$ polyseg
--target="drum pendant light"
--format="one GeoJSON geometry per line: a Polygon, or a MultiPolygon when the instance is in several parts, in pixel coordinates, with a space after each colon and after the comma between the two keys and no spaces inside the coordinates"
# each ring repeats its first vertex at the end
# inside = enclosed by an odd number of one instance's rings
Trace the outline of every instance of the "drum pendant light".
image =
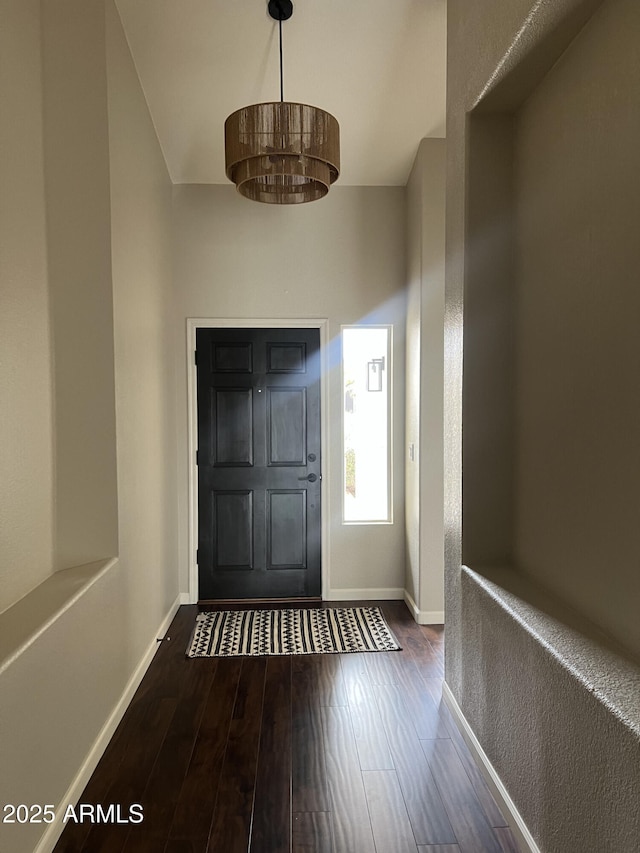
{"type": "Polygon", "coordinates": [[[255,201],[278,204],[296,204],[320,199],[328,193],[331,184],[338,178],[340,167],[339,140],[339,123],[330,113],[313,106],[283,101],[282,21],[291,18],[293,7],[291,0],[269,0],[268,7],[270,16],[279,23],[280,73],[280,101],[250,105],[237,110],[228,117],[225,123],[225,146],[226,174],[243,196],[255,201]]]}

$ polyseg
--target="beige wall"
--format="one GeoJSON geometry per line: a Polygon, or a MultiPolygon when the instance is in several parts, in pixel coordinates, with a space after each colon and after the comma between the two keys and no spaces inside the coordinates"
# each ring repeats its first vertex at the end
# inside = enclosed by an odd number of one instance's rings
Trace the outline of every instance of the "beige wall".
{"type": "Polygon", "coordinates": [[[114,3],[107,3],[107,52],[113,285],[118,486],[119,554],[125,573],[126,626],[130,637],[129,664],[137,663],[147,644],[150,630],[161,622],[178,595],[177,541],[175,363],[170,344],[176,323],[173,311],[171,268],[171,199],[172,187],[114,3]],[[140,623],[140,609],[144,608],[146,619],[140,623]]]}
{"type": "Polygon", "coordinates": [[[446,142],[442,139],[423,139],[420,145],[407,187],[407,320],[405,500],[406,506],[407,561],[405,586],[414,615],[423,623],[442,622],[444,609],[443,478],[444,278],[444,250],[446,142]],[[413,460],[409,453],[413,445],[413,460]]]}
{"type": "Polygon", "coordinates": [[[469,566],[511,565],[513,548],[514,430],[514,332],[513,123],[512,116],[472,114],[468,122],[467,197],[465,249],[463,403],[463,562],[469,566]]]}
{"type": "Polygon", "coordinates": [[[491,0],[480,8],[449,0],[447,261],[445,331],[445,414],[446,682],[451,692],[544,853],[572,853],[590,849],[633,849],[639,834],[637,742],[640,720],[635,699],[640,670],[608,647],[612,637],[638,657],[638,560],[633,538],[639,505],[634,487],[640,473],[637,438],[640,414],[635,388],[640,367],[638,342],[638,176],[633,157],[640,144],[639,63],[634,37],[640,26],[638,7],[632,0],[559,0],[553,4],[491,0]]]}
{"type": "Polygon", "coordinates": [[[105,18],[96,2],[79,4],[74,0],[60,0],[42,5],[46,212],[47,218],[49,279],[54,351],[55,437],[55,569],[63,569],[117,554],[117,514],[113,342],[113,307],[111,285],[108,119],[104,52],[93,49],[96,44],[105,44],[105,18]]]}
{"type": "Polygon", "coordinates": [[[598,624],[640,658],[640,557],[638,546],[640,459],[640,286],[640,173],[637,163],[640,140],[640,56],[636,45],[640,26],[640,6],[632,0],[613,0],[604,4],[519,112],[516,126],[517,270],[516,494],[515,555],[516,564],[598,624]]]}
{"type": "Polygon", "coordinates": [[[0,360],[0,382],[2,389],[0,415],[0,613],[43,580],[52,571],[54,518],[53,489],[53,396],[51,383],[52,367],[44,197],[44,154],[42,116],[42,75],[39,0],[2,0],[0,7],[0,151],[0,360]]]}
{"type": "MultiPolygon", "coordinates": [[[[489,114],[482,101],[469,120],[465,289],[463,562],[471,566],[512,565],[549,587],[633,652],[640,655],[640,632],[632,603],[640,590],[640,580],[634,580],[634,530],[638,504],[634,491],[640,469],[639,447],[634,439],[640,420],[639,403],[631,390],[640,365],[634,330],[640,313],[635,277],[640,260],[634,225],[639,215],[633,163],[640,122],[633,101],[636,89],[618,82],[638,79],[638,62],[628,42],[633,23],[630,10],[608,2],[515,114],[489,114]],[[607,72],[591,70],[602,63],[607,72]]],[[[488,101],[500,101],[500,86],[488,101]]]]}
{"type": "Polygon", "coordinates": [[[179,414],[181,537],[181,582],[186,590],[187,484],[185,318],[328,318],[331,341],[329,388],[329,457],[324,467],[330,507],[330,588],[335,596],[352,590],[400,595],[403,587],[404,563],[404,309],[404,190],[400,188],[363,188],[335,186],[322,202],[291,208],[252,204],[238,195],[232,186],[178,186],[174,188],[174,261],[176,346],[179,360],[177,410],[179,414]],[[342,398],[339,354],[340,324],[364,323],[394,323],[394,525],[344,526],[341,522],[341,420],[342,398]]]}
{"type": "MultiPolygon", "coordinates": [[[[0,767],[0,801],[18,803],[53,803],[57,810],[79,796],[129,697],[157,646],[156,638],[178,598],[175,480],[175,392],[171,335],[171,186],[113,0],[70,0],[48,4],[42,22],[47,64],[53,74],[44,91],[46,122],[55,143],[47,159],[48,213],[65,210],[69,219],[49,231],[53,288],[59,286],[58,319],[67,353],[56,367],[56,382],[74,394],[57,416],[69,441],[75,436],[77,454],[60,456],[70,467],[57,489],[69,523],[62,522],[67,557],[106,541],[118,556],[103,564],[59,571],[0,617],[0,767]],[[97,521],[90,539],[73,537],[74,526],[85,518],[82,496],[88,485],[85,464],[94,476],[86,501],[91,514],[103,506],[114,515],[102,529],[97,521]],[[65,162],[64,128],[56,127],[56,116],[81,135],[69,144],[74,163],[65,162]],[[56,103],[65,81],[74,87],[74,99],[63,105],[56,103]],[[72,241],[72,225],[85,243],[72,241]],[[96,424],[97,413],[104,413],[105,425],[96,424]],[[118,504],[114,504],[116,463],[118,504]]],[[[0,849],[32,853],[46,825],[0,825],[0,849]]],[[[18,320],[25,329],[42,328],[47,311],[46,287],[22,303],[18,320]]],[[[13,18],[33,40],[40,26],[34,6],[35,19],[13,18]]],[[[10,368],[26,385],[31,379],[16,351],[10,368]]],[[[19,164],[20,122],[6,129],[19,164]]],[[[2,442],[22,454],[16,434],[3,426],[2,442]]],[[[35,221],[44,216],[42,192],[29,194],[36,210],[35,221]]],[[[20,412],[20,427],[28,436],[31,427],[27,414],[20,412]]],[[[11,70],[23,69],[25,54],[14,56],[11,70]]],[[[39,514],[40,498],[36,493],[26,501],[39,514]]],[[[31,554],[32,542],[23,542],[19,554],[31,554]]],[[[20,572],[20,565],[9,563],[9,577],[20,572]]],[[[28,100],[38,106],[37,85],[28,100]]],[[[19,202],[21,187],[13,184],[14,200],[19,202]]],[[[17,206],[14,210],[19,225],[24,216],[17,206]]],[[[38,229],[32,245],[39,252],[38,229]]]]}
{"type": "Polygon", "coordinates": [[[422,161],[419,149],[408,180],[406,193],[407,217],[407,230],[406,303],[407,307],[406,326],[405,393],[405,532],[406,536],[405,549],[406,560],[404,585],[407,596],[417,605],[420,589],[420,473],[417,452],[420,435],[420,375],[422,308],[421,290],[422,286],[422,208],[423,204],[422,161]],[[413,444],[414,450],[412,460],[410,449],[413,444]]]}

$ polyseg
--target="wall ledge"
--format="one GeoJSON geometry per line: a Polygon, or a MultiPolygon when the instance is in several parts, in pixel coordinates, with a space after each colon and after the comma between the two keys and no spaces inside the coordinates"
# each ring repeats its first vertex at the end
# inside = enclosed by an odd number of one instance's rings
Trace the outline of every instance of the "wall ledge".
{"type": "Polygon", "coordinates": [[[55,622],[102,577],[118,563],[118,557],[113,557],[56,572],[28,593],[16,603],[0,614],[0,675],[16,660],[55,622]]]}
{"type": "Polygon", "coordinates": [[[533,581],[509,568],[482,568],[477,572],[463,565],[462,573],[469,581],[478,586],[497,603],[561,665],[587,691],[600,701],[618,721],[628,729],[636,741],[640,744],[640,666],[630,653],[618,645],[595,625],[561,602],[533,581]]]}

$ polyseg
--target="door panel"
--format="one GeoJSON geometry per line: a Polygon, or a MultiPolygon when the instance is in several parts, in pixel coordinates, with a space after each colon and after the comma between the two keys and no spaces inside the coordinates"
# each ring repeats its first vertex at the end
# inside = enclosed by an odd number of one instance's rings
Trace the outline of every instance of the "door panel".
{"type": "Polygon", "coordinates": [[[268,461],[269,466],[288,465],[306,465],[306,388],[267,388],[267,421],[269,454],[268,461]]]}
{"type": "Polygon", "coordinates": [[[248,342],[234,343],[214,344],[211,349],[212,359],[211,369],[217,372],[248,373],[252,373],[252,345],[248,342]]]}
{"type": "Polygon", "coordinates": [[[319,339],[318,329],[198,329],[196,333],[198,376],[199,599],[316,597],[321,594],[321,544],[320,489],[321,482],[319,339]]]}
{"type": "Polygon", "coordinates": [[[268,366],[269,372],[276,373],[304,373],[306,366],[306,347],[304,343],[282,343],[280,344],[268,344],[267,354],[268,358],[268,366]]]}
{"type": "Polygon", "coordinates": [[[211,423],[215,432],[211,445],[214,452],[211,462],[216,466],[251,466],[253,462],[253,410],[251,389],[212,389],[212,414],[211,423]]]}
{"type": "Polygon", "coordinates": [[[231,492],[213,491],[212,496],[213,518],[213,532],[216,549],[214,562],[220,569],[253,569],[253,496],[251,491],[241,492],[237,491],[231,492]]]}
{"type": "Polygon", "coordinates": [[[306,515],[307,497],[306,490],[289,491],[277,490],[269,490],[267,505],[267,566],[271,569],[295,568],[306,569],[306,515]]]}

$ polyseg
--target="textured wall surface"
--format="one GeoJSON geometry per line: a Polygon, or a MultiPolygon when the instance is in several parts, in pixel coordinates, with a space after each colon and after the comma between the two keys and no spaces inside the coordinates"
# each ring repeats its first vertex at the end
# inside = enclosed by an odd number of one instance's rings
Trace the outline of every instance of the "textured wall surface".
{"type": "Polygon", "coordinates": [[[467,650],[462,668],[462,689],[466,718],[476,733],[543,853],[565,853],[637,851],[640,840],[640,718],[640,669],[570,625],[571,615],[523,579],[496,571],[488,574],[495,582],[465,569],[461,589],[465,617],[461,632],[462,648],[467,650]]]}
{"type": "Polygon", "coordinates": [[[629,0],[559,0],[555,3],[491,0],[480,7],[449,0],[447,256],[445,334],[445,433],[446,677],[451,690],[543,853],[638,849],[638,780],[640,773],[637,649],[638,560],[632,530],[640,506],[631,486],[638,476],[637,334],[638,304],[637,187],[631,152],[638,148],[638,59],[632,36],[638,29],[638,7],[629,0]],[[571,611],[555,602],[552,625],[545,615],[552,605],[531,607],[537,580],[582,613],[579,628],[569,626],[571,611]],[[486,565],[510,566],[491,586],[480,574],[462,570],[463,562],[491,577],[486,565]],[[514,578],[521,584],[514,594],[505,591],[514,578]]]}

